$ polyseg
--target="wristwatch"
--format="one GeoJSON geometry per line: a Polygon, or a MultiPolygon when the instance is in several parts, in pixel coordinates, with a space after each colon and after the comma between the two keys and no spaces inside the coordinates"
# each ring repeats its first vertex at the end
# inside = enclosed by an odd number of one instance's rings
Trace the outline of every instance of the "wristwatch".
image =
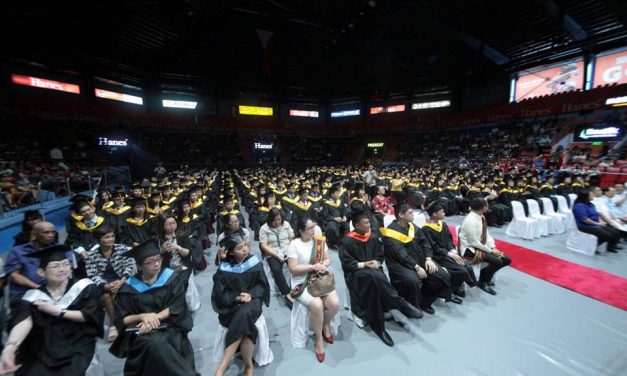
{"type": "Polygon", "coordinates": [[[62,309],[58,317],[63,318],[65,314],[67,311],[67,309],[62,309]]]}

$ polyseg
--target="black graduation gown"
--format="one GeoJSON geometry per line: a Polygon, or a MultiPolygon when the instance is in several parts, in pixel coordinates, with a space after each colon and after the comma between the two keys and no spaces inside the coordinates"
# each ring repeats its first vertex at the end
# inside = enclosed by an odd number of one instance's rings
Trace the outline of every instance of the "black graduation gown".
{"type": "MultiPolygon", "coordinates": [[[[39,376],[54,375],[84,375],[91,362],[95,351],[96,337],[103,337],[103,329],[104,313],[101,303],[101,289],[88,279],[80,280],[69,279],[64,297],[75,297],[65,309],[70,310],[76,310],[81,311],[86,321],[82,323],[71,321],[67,319],[52,316],[38,311],[31,301],[23,300],[16,318],[16,324],[31,316],[33,321],[33,326],[30,333],[19,349],[17,361],[23,365],[15,374],[20,376],[25,375],[39,376]],[[77,284],[73,291],[71,288],[77,284]]],[[[45,285],[37,289],[32,289],[23,296],[27,299],[31,292],[48,295],[45,285]]]]}
{"type": "Polygon", "coordinates": [[[455,209],[453,201],[449,197],[447,193],[444,188],[438,187],[433,187],[427,196],[426,203],[431,203],[437,201],[444,208],[447,215],[453,215],[455,209]]]}
{"type": "Polygon", "coordinates": [[[383,237],[385,257],[392,284],[403,298],[415,306],[430,306],[437,297],[450,298],[451,292],[450,276],[441,266],[434,274],[427,273],[427,278],[420,280],[415,269],[415,264],[420,265],[424,270],[427,257],[432,257],[433,252],[429,243],[421,229],[410,223],[408,229],[403,229],[395,219],[386,229],[381,231],[383,237]],[[398,239],[388,229],[403,235],[402,239],[398,239]],[[414,230],[413,237],[408,232],[413,228],[414,230]]]}
{"type": "Polygon", "coordinates": [[[313,205],[308,200],[304,205],[297,200],[291,205],[292,216],[290,224],[294,230],[298,227],[296,225],[301,218],[305,218],[310,219],[315,222],[317,221],[317,213],[313,209],[313,205]]]}
{"type": "Polygon", "coordinates": [[[214,310],[219,316],[219,321],[222,326],[228,329],[225,340],[225,347],[244,337],[249,337],[255,344],[258,334],[255,323],[262,313],[262,304],[269,305],[270,295],[269,285],[264,272],[262,264],[256,256],[249,255],[241,265],[232,264],[223,260],[213,278],[212,305],[214,310]],[[247,303],[237,303],[236,298],[243,292],[249,293],[253,299],[247,303]]]}
{"type": "Polygon", "coordinates": [[[320,216],[323,222],[324,232],[330,247],[334,246],[340,242],[341,238],[348,229],[348,222],[336,222],[334,218],[340,217],[340,218],[349,216],[347,212],[345,204],[344,205],[340,199],[336,201],[328,200],[324,200],[320,214],[320,216]]]}
{"type": "Polygon", "coordinates": [[[110,348],[110,352],[117,357],[127,357],[124,367],[124,374],[128,376],[137,375],[152,375],[187,376],[196,374],[193,349],[188,338],[188,333],[192,328],[193,324],[191,315],[186,305],[185,296],[187,282],[182,275],[168,268],[164,268],[152,287],[141,281],[141,272],[126,281],[120,288],[116,296],[115,303],[117,316],[115,324],[120,334],[110,348]],[[124,317],[143,313],[157,313],[169,307],[170,317],[161,321],[161,325],[167,325],[165,329],[155,330],[149,334],[140,336],[130,332],[125,332],[126,327],[123,322],[124,317]]]}
{"type": "Polygon", "coordinates": [[[154,218],[149,218],[139,222],[132,218],[127,218],[122,227],[121,234],[121,243],[131,246],[134,242],[140,244],[151,238],[156,236],[155,222],[154,218]]]}
{"type": "Polygon", "coordinates": [[[431,245],[433,252],[433,258],[438,264],[447,269],[450,275],[451,281],[451,288],[453,292],[457,291],[463,282],[467,282],[469,286],[474,287],[477,283],[472,266],[466,259],[463,266],[458,264],[448,255],[449,251],[455,249],[453,242],[453,238],[448,226],[444,221],[437,224],[426,222],[422,229],[425,236],[431,245]]]}
{"type": "Polygon", "coordinates": [[[392,309],[401,307],[403,300],[389,282],[382,268],[376,270],[368,268],[359,269],[358,263],[372,260],[376,260],[382,264],[384,260],[383,246],[380,240],[371,234],[367,238],[351,231],[343,240],[339,252],[339,257],[341,262],[345,280],[350,294],[351,311],[367,323],[384,319],[384,314],[392,309]]]}
{"type": "Polygon", "coordinates": [[[116,239],[121,239],[121,231],[122,227],[126,221],[130,212],[130,206],[124,205],[122,207],[116,208],[112,206],[104,210],[106,216],[108,217],[109,223],[114,229],[116,235],[116,239]]]}
{"type": "MultiPolygon", "coordinates": [[[[105,226],[110,226],[108,217],[99,216],[94,227],[88,227],[81,221],[75,221],[69,229],[68,227],[68,232],[65,244],[73,248],[83,247],[88,252],[96,243],[93,233],[96,229],[105,226]]],[[[79,257],[77,260],[77,266],[74,272],[74,276],[78,278],[82,278],[87,277],[85,260],[79,257]]]]}

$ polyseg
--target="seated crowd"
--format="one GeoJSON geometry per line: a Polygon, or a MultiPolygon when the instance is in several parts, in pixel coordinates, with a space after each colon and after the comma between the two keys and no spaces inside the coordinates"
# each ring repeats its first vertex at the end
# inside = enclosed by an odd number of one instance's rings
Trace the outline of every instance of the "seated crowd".
{"type": "Polygon", "coordinates": [[[437,300],[461,305],[468,285],[495,296],[494,274],[513,261],[496,247],[487,226],[499,226],[512,219],[511,201],[577,193],[573,209],[580,230],[594,234],[616,251],[626,223],[624,187],[591,188],[583,176],[556,176],[556,171],[434,167],[399,168],[311,167],[298,172],[277,168],[212,171],[177,171],[148,179],[146,184],[133,184],[127,194],[125,187],[100,188],[94,198],[80,195],[73,196],[71,212],[66,221],[67,238],[59,245],[56,227],[37,213],[27,213],[22,231],[3,265],[9,284],[11,312],[0,367],[0,373],[14,372],[19,375],[84,374],[94,354],[96,338],[104,335],[105,315],[110,325],[106,338],[111,343],[110,353],[125,359],[124,374],[196,375],[194,352],[188,337],[201,304],[194,276],[208,268],[204,253],[210,246],[209,234],[218,235],[217,270],[213,276],[212,307],[218,316],[216,375],[223,375],[238,349],[243,359],[246,375],[253,375],[254,362],[264,365],[272,361],[264,314],[273,290],[292,311],[292,345],[299,347],[294,335],[309,322],[315,336],[315,358],[322,363],[325,359],[326,345],[333,344],[341,295],[335,289],[330,250],[337,250],[348,292],[351,314],[359,327],[368,326],[388,346],[395,345],[383,321],[389,314],[417,319],[436,312],[433,303],[437,300]],[[446,215],[466,214],[458,233],[459,246],[445,220],[446,215]],[[419,211],[427,214],[422,227],[414,220],[419,211]],[[254,241],[259,241],[260,254],[252,253],[254,241]],[[475,265],[488,264],[475,275],[475,265]],[[284,277],[283,270],[287,269],[292,278],[284,277]]]}

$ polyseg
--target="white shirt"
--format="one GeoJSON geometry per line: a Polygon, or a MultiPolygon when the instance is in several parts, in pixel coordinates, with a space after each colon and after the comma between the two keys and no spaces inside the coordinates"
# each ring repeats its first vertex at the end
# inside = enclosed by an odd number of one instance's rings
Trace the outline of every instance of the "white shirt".
{"type": "Polygon", "coordinates": [[[259,233],[259,239],[260,243],[265,241],[271,247],[281,256],[285,255],[290,243],[289,237],[294,238],[294,233],[292,228],[288,221],[284,221],[282,226],[280,226],[277,228],[272,228],[266,224],[261,227],[259,233]]]}
{"type": "MultiPolygon", "coordinates": [[[[307,242],[303,242],[300,238],[296,238],[291,242],[289,247],[287,253],[288,258],[296,258],[299,265],[309,265],[312,252],[312,248],[314,243],[313,239],[307,242]]],[[[302,275],[296,276],[292,273],[291,282],[291,286],[294,287],[299,284],[303,283],[305,281],[306,275],[302,275]]]]}
{"type": "Polygon", "coordinates": [[[490,235],[488,231],[487,236],[487,240],[485,245],[481,243],[481,237],[483,225],[481,216],[471,211],[464,219],[460,228],[459,234],[460,248],[463,256],[466,249],[469,249],[473,254],[476,248],[490,253],[491,249],[495,247],[494,239],[490,235]]]}

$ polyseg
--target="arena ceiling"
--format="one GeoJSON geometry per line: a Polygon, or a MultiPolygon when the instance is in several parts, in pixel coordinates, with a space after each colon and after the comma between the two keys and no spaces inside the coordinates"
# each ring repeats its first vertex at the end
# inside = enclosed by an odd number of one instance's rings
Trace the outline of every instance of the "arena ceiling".
{"type": "Polygon", "coordinates": [[[627,45],[627,0],[435,0],[431,1],[407,0],[221,0],[131,1],[35,2],[27,1],[3,3],[2,28],[6,62],[42,64],[50,70],[77,72],[87,77],[96,76],[148,89],[230,95],[241,93],[265,93],[270,97],[332,100],[340,97],[407,96],[416,93],[452,90],[468,82],[500,76],[506,78],[509,72],[565,57],[627,45]]]}

